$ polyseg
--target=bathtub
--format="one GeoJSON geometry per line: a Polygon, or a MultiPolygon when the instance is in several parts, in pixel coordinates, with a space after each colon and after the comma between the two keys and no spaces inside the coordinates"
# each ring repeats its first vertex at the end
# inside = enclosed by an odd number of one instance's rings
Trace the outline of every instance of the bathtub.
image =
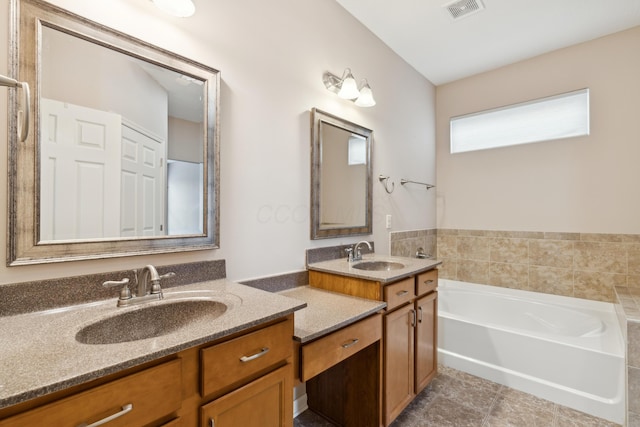
{"type": "Polygon", "coordinates": [[[620,424],[625,422],[625,349],[613,304],[441,279],[438,288],[438,357],[442,364],[620,424]]]}

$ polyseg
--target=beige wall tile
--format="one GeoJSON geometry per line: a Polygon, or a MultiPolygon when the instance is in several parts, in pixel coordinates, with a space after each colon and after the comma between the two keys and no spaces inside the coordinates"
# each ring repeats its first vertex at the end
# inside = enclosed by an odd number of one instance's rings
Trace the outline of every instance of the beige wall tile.
{"type": "Polygon", "coordinates": [[[626,235],[620,234],[607,234],[585,233],[581,233],[580,240],[586,242],[622,242],[626,241],[626,235]]]}
{"type": "Polygon", "coordinates": [[[573,241],[580,240],[580,233],[555,232],[544,232],[544,237],[545,239],[556,240],[571,240],[573,241]]]}
{"type": "Polygon", "coordinates": [[[461,229],[459,230],[458,231],[458,235],[461,236],[467,236],[482,237],[486,237],[488,233],[492,232],[488,230],[473,230],[461,229]]]}
{"type": "Polygon", "coordinates": [[[546,266],[562,268],[572,268],[574,255],[574,242],[567,240],[543,240],[529,240],[529,265],[546,266]]]}
{"type": "Polygon", "coordinates": [[[627,350],[627,363],[628,365],[636,368],[640,368],[640,323],[636,322],[627,322],[627,341],[628,345],[627,350]]]}
{"type": "Polygon", "coordinates": [[[456,229],[442,229],[438,228],[436,233],[438,236],[453,235],[455,236],[458,235],[458,230],[456,229]]]}
{"type": "Polygon", "coordinates": [[[481,261],[465,260],[463,261],[459,261],[457,267],[457,280],[474,283],[483,284],[487,284],[489,276],[489,261],[481,261]]]}
{"type": "Polygon", "coordinates": [[[437,235],[437,248],[436,252],[437,254],[437,258],[458,258],[457,247],[457,236],[453,235],[437,235]]]}
{"type": "Polygon", "coordinates": [[[574,296],[573,281],[573,269],[547,267],[545,266],[529,266],[529,290],[557,295],[570,296],[574,296]]]}
{"type": "Polygon", "coordinates": [[[627,398],[628,402],[628,410],[636,413],[640,413],[640,369],[638,368],[628,367],[628,394],[627,398]]]}
{"type": "Polygon", "coordinates": [[[628,267],[628,274],[633,275],[640,275],[640,244],[634,244],[636,243],[627,245],[627,253],[628,259],[627,257],[628,267]]]}
{"type": "Polygon", "coordinates": [[[586,271],[574,271],[574,295],[575,297],[608,302],[615,302],[615,297],[614,286],[626,286],[626,275],[586,271]]]}
{"type": "Polygon", "coordinates": [[[447,258],[442,259],[438,258],[443,262],[438,268],[438,277],[444,279],[457,280],[457,261],[453,259],[445,259],[447,258]]]}
{"type": "Polygon", "coordinates": [[[494,238],[489,241],[490,257],[491,262],[528,264],[528,256],[529,240],[517,238],[494,238]]]}
{"type": "Polygon", "coordinates": [[[578,270],[600,272],[618,273],[627,274],[627,253],[625,244],[615,243],[585,242],[575,242],[574,263],[574,268],[578,270]]]}
{"type": "Polygon", "coordinates": [[[627,275],[627,286],[636,288],[640,288],[640,275],[627,275]]]}
{"type": "Polygon", "coordinates": [[[491,262],[489,269],[489,285],[505,287],[515,289],[528,290],[528,264],[498,263],[491,262]]]}
{"type": "Polygon", "coordinates": [[[489,261],[490,257],[489,243],[491,239],[483,237],[474,237],[458,236],[457,241],[457,250],[458,258],[466,260],[489,261]]]}

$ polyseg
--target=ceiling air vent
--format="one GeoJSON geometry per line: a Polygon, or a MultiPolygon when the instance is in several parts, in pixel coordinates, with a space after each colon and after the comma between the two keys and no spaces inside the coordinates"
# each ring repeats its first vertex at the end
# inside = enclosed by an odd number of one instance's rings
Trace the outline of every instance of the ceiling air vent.
{"type": "Polygon", "coordinates": [[[458,0],[445,4],[443,7],[447,9],[451,17],[455,20],[457,20],[470,15],[478,12],[485,9],[484,5],[481,0],[458,0]]]}

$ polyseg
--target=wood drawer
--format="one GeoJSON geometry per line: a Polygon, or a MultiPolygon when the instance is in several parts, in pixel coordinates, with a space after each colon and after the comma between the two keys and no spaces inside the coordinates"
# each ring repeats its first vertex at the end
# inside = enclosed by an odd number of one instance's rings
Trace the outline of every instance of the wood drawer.
{"type": "Polygon", "coordinates": [[[387,304],[387,312],[409,301],[415,297],[414,289],[415,291],[415,282],[413,277],[411,277],[389,285],[384,286],[384,300],[387,304]]]}
{"type": "Polygon", "coordinates": [[[44,425],[60,427],[66,426],[75,427],[84,424],[90,424],[120,412],[124,412],[125,405],[132,405],[131,410],[109,422],[109,427],[145,425],[162,418],[181,408],[181,360],[177,359],[85,391],[67,398],[33,409],[0,422],[1,427],[10,427],[44,425]]]}
{"type": "Polygon", "coordinates": [[[233,427],[237,426],[248,427],[290,427],[293,423],[293,402],[292,365],[288,364],[239,388],[201,407],[200,412],[200,427],[218,426],[223,427],[233,427]]]}
{"type": "Polygon", "coordinates": [[[436,289],[438,281],[438,269],[434,269],[420,274],[416,277],[416,295],[419,296],[423,295],[436,289]]]}
{"type": "Polygon", "coordinates": [[[382,314],[377,314],[372,316],[330,334],[322,338],[308,344],[303,345],[301,351],[301,380],[305,381],[346,359],[356,353],[373,343],[381,339],[382,335],[382,314]]]}
{"type": "Polygon", "coordinates": [[[202,396],[205,397],[217,392],[226,392],[255,378],[256,374],[260,374],[292,357],[293,351],[293,317],[291,316],[286,320],[265,328],[222,343],[201,350],[201,378],[202,396]]]}

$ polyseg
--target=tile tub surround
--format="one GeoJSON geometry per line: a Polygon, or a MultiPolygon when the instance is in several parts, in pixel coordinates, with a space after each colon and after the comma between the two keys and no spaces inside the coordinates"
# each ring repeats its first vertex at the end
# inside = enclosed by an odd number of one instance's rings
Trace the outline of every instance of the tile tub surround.
{"type": "MultiPolygon", "coordinates": [[[[134,275],[132,270],[117,271],[37,281],[0,285],[0,316],[10,316],[34,311],[38,311],[102,300],[117,298],[119,290],[104,288],[101,283],[110,280],[120,280],[125,277],[129,278],[132,289],[135,283],[134,275]]],[[[226,265],[224,260],[215,260],[162,266],[156,266],[159,273],[175,272],[176,276],[162,280],[161,286],[166,289],[187,284],[226,278],[226,265]]],[[[145,267],[141,264],[138,268],[145,267]]]]}
{"type": "Polygon", "coordinates": [[[402,231],[392,232],[389,234],[390,246],[390,253],[392,256],[415,257],[418,248],[422,248],[426,254],[434,258],[436,254],[436,229],[423,229],[421,230],[402,231]]]}
{"type": "MultiPolygon", "coordinates": [[[[619,425],[574,410],[534,396],[440,365],[436,377],[397,418],[389,427],[494,427],[501,426],[528,427],[533,426],[544,427],[614,427],[619,425]]],[[[310,411],[306,411],[294,420],[294,427],[329,427],[333,425],[310,411]]]]}
{"type": "Polygon", "coordinates": [[[615,303],[614,286],[640,287],[640,234],[605,234],[502,231],[443,229],[437,229],[437,258],[442,261],[439,271],[440,277],[474,283],[485,284],[615,303]]]}
{"type": "Polygon", "coordinates": [[[618,311],[622,317],[620,320],[622,324],[627,346],[627,427],[640,427],[640,289],[628,287],[615,287],[618,311]]]}
{"type": "Polygon", "coordinates": [[[194,322],[175,332],[149,339],[106,345],[87,345],[78,343],[75,339],[76,332],[83,326],[126,310],[131,311],[144,306],[116,308],[115,298],[60,310],[55,310],[0,317],[0,356],[3,371],[12,373],[0,377],[0,409],[8,406],[89,381],[202,344],[206,343],[290,314],[307,306],[304,302],[280,295],[259,290],[223,279],[183,286],[166,292],[164,301],[144,303],[146,305],[161,304],[168,300],[172,291],[188,292],[193,291],[204,292],[228,305],[229,309],[213,322],[208,321],[194,322]],[[15,337],[29,337],[23,340],[15,337]]]}

